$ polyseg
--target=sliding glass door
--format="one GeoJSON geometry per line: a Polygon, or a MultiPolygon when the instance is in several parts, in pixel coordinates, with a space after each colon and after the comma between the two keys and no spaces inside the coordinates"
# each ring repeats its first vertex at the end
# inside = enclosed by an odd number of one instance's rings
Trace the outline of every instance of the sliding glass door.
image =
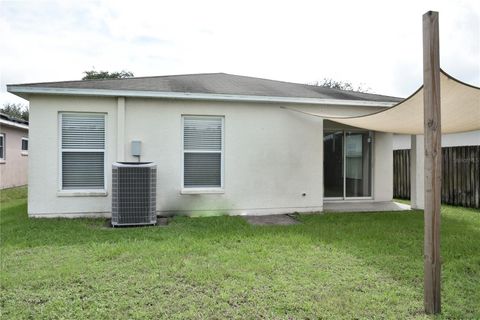
{"type": "Polygon", "coordinates": [[[338,199],[371,197],[372,184],[371,180],[372,174],[372,135],[370,132],[358,131],[348,131],[338,130],[324,132],[324,194],[325,198],[338,199]]]}
{"type": "Polygon", "coordinates": [[[344,135],[343,131],[332,132],[324,133],[324,196],[331,198],[343,198],[344,194],[343,153],[344,155],[344,148],[343,143],[344,135]]]}
{"type": "Polygon", "coordinates": [[[345,186],[345,197],[371,197],[371,142],[372,140],[368,132],[346,132],[345,135],[346,142],[345,171],[346,169],[345,186]]]}

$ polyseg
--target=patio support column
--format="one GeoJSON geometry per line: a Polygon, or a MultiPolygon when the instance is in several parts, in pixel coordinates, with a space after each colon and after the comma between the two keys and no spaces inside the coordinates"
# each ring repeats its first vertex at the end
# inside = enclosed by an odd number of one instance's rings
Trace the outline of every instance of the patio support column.
{"type": "Polygon", "coordinates": [[[424,141],[424,135],[412,135],[411,138],[410,161],[410,181],[411,185],[410,188],[411,208],[423,210],[424,208],[424,141]]]}
{"type": "Polygon", "coordinates": [[[425,160],[424,164],[425,172],[425,198],[424,221],[424,305],[426,314],[437,314],[441,312],[441,269],[440,246],[440,221],[441,199],[441,167],[442,163],[441,136],[441,116],[439,38],[439,21],[438,12],[429,11],[423,15],[423,67],[424,89],[424,136],[425,160]]]}
{"type": "Polygon", "coordinates": [[[116,139],[117,151],[117,161],[122,162],[120,161],[125,161],[125,97],[118,97],[117,100],[117,135],[116,139]]]}

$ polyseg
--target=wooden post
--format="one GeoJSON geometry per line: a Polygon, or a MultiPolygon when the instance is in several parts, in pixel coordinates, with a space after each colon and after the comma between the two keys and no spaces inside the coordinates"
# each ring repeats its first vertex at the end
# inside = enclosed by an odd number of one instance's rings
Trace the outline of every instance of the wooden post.
{"type": "Polygon", "coordinates": [[[441,292],[440,225],[441,193],[441,130],[440,85],[439,44],[439,23],[438,12],[429,11],[423,15],[423,71],[424,79],[424,146],[425,150],[424,171],[425,179],[424,186],[425,190],[424,229],[424,306],[426,314],[436,314],[441,312],[441,292]]]}

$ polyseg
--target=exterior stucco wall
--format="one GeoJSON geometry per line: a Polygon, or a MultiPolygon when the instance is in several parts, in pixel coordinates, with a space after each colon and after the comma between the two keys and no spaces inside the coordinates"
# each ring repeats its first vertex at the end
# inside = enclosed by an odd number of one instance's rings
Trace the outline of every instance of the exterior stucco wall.
{"type": "Polygon", "coordinates": [[[206,213],[212,210],[234,214],[251,213],[270,213],[321,210],[323,189],[322,180],[322,156],[323,144],[321,119],[288,112],[278,107],[262,104],[242,104],[238,103],[165,101],[148,99],[126,99],[126,161],[136,161],[134,157],[130,156],[130,143],[133,139],[142,141],[142,161],[153,161],[157,163],[158,186],[157,209],[167,214],[176,213],[185,214],[206,213]],[[182,115],[216,115],[225,117],[225,194],[199,194],[191,195],[181,194],[182,156],[182,134],[181,119],[182,115]]]}
{"type": "Polygon", "coordinates": [[[373,193],[375,201],[391,201],[393,197],[393,159],[392,144],[393,134],[380,132],[375,132],[374,143],[374,161],[373,165],[374,169],[374,176],[373,193]]]}
{"type": "Polygon", "coordinates": [[[28,138],[28,130],[9,126],[8,125],[0,124],[0,133],[5,135],[4,141],[5,155],[5,159],[0,161],[0,189],[26,185],[27,185],[28,153],[21,150],[22,138],[28,138]]]}
{"type": "MultiPolygon", "coordinates": [[[[95,215],[110,215],[111,207],[110,192],[107,196],[93,197],[67,197],[59,196],[59,151],[58,126],[59,112],[65,111],[106,113],[106,155],[108,163],[115,159],[116,145],[115,135],[116,131],[116,98],[60,97],[51,97],[35,96],[30,99],[30,131],[28,208],[29,215],[52,215],[59,214],[66,215],[78,213],[85,213],[95,215]]],[[[111,170],[107,170],[107,185],[111,185],[111,170]]]]}
{"type": "MultiPolygon", "coordinates": [[[[117,136],[117,122],[124,117],[117,117],[117,98],[84,97],[36,96],[30,98],[30,176],[29,199],[29,214],[40,216],[110,215],[111,203],[111,163],[118,160],[123,146],[125,150],[123,160],[136,161],[135,157],[130,156],[130,144],[133,139],[142,141],[142,161],[154,161],[157,165],[157,210],[162,214],[176,214],[205,215],[211,213],[244,214],[269,214],[276,213],[321,211],[323,206],[323,119],[283,109],[275,104],[190,101],[130,98],[125,99],[125,128],[117,136]],[[98,197],[59,196],[58,115],[60,111],[102,112],[107,114],[107,196],[98,197]],[[182,134],[181,115],[216,115],[225,117],[225,190],[223,194],[181,194],[182,158],[182,134]],[[125,136],[124,141],[117,141],[117,137],[125,136]]],[[[342,106],[290,106],[307,111],[328,110],[333,115],[363,114],[379,109],[342,106]]],[[[380,152],[391,154],[391,135],[380,135],[380,152]]],[[[380,169],[384,177],[391,178],[387,163],[380,169]]],[[[378,192],[378,199],[388,199],[388,191],[378,192]]],[[[391,184],[391,180],[387,182],[380,182],[380,189],[384,189],[384,185],[391,184]]]]}

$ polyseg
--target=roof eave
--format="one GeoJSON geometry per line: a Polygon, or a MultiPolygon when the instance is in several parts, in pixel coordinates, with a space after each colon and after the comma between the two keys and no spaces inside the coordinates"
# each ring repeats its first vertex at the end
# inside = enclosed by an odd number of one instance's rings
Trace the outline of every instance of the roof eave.
{"type": "Polygon", "coordinates": [[[123,97],[159,98],[170,99],[195,100],[222,101],[249,102],[278,103],[307,104],[334,105],[356,106],[375,107],[391,107],[398,102],[389,102],[362,100],[349,100],[329,99],[311,98],[289,97],[246,95],[198,93],[178,92],[145,91],[139,90],[120,90],[98,89],[68,88],[34,87],[17,85],[7,85],[7,91],[27,99],[29,94],[69,95],[92,96],[123,97]]]}
{"type": "Polygon", "coordinates": [[[7,126],[23,129],[27,130],[29,129],[28,125],[15,122],[3,119],[0,119],[0,124],[7,126]]]}

